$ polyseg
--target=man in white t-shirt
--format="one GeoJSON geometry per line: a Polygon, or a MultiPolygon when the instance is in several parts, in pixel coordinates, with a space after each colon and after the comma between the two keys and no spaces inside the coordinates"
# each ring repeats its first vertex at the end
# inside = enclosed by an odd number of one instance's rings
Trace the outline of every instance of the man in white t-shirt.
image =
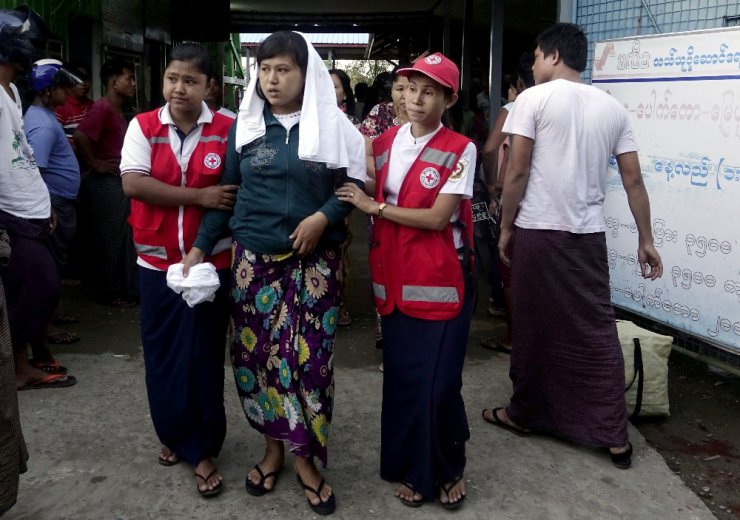
{"type": "MultiPolygon", "coordinates": [[[[15,371],[15,386],[20,389],[61,387],[76,384],[76,378],[65,375],[66,369],[58,365],[49,351],[46,341],[46,329],[59,298],[60,282],[48,244],[49,234],[53,228],[49,191],[39,171],[31,148],[25,134],[18,91],[12,82],[16,74],[30,68],[34,50],[29,40],[38,24],[42,24],[36,13],[26,8],[12,10],[0,10],[0,230],[7,231],[11,253],[7,265],[0,265],[0,278],[4,287],[12,342],[15,371]],[[30,343],[33,349],[35,363],[28,362],[27,347],[30,343]]],[[[3,358],[2,366],[8,366],[3,358]]]]}
{"type": "Polygon", "coordinates": [[[603,210],[609,158],[615,154],[631,210],[638,229],[638,255],[642,276],[654,280],[662,275],[662,261],[653,244],[648,196],[641,175],[636,145],[626,110],[610,95],[581,81],[580,74],[586,67],[587,39],[579,27],[571,24],[557,24],[539,35],[533,68],[536,85],[520,95],[502,130],[513,136],[505,186],[499,250],[504,263],[515,257],[512,272],[514,338],[511,371],[514,392],[509,407],[484,410],[483,416],[486,421],[522,436],[538,430],[609,450],[614,466],[624,469],[631,465],[632,445],[628,442],[626,407],[624,400],[624,364],[611,305],[603,210]],[[511,250],[510,242],[514,225],[517,233],[511,250]]]}
{"type": "Polygon", "coordinates": [[[34,51],[30,38],[39,37],[45,28],[37,14],[27,7],[15,9],[0,9],[0,481],[0,517],[16,503],[20,473],[26,472],[28,455],[21,428],[18,409],[17,388],[50,388],[56,386],[74,384],[74,378],[59,374],[50,374],[30,365],[26,351],[28,341],[43,342],[46,328],[58,296],[59,281],[46,241],[49,232],[50,210],[49,194],[37,167],[24,133],[19,94],[12,82],[18,72],[30,69],[34,51]]]}

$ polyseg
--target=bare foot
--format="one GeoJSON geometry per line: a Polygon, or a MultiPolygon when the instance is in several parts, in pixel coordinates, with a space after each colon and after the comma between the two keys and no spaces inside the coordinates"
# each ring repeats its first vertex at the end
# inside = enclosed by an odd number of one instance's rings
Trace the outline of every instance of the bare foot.
{"type": "MultiPolygon", "coordinates": [[[[322,478],[312,459],[298,456],[295,459],[294,469],[296,473],[305,485],[318,490],[322,478]]],[[[318,505],[329,500],[332,495],[332,489],[326,482],[320,491],[319,496],[307,490],[304,490],[305,495],[311,504],[318,505]]]]}
{"type": "MultiPolygon", "coordinates": [[[[262,459],[258,464],[264,475],[277,471],[284,466],[284,449],[282,441],[277,440],[265,437],[266,441],[265,453],[262,459]]],[[[255,485],[260,485],[261,476],[255,468],[252,468],[247,475],[247,479],[255,485]]],[[[272,491],[275,481],[276,476],[270,476],[263,481],[262,485],[266,491],[272,491]]]]}
{"type": "Polygon", "coordinates": [[[457,480],[449,482],[440,488],[440,502],[443,504],[455,504],[461,501],[466,495],[464,480],[461,478],[457,480]]]}
{"type": "Polygon", "coordinates": [[[217,488],[221,485],[223,478],[216,470],[215,466],[210,458],[205,458],[199,462],[197,466],[194,467],[198,489],[201,493],[211,491],[217,488]]]}
{"type": "Polygon", "coordinates": [[[423,496],[415,492],[409,484],[403,483],[395,490],[395,496],[405,502],[413,505],[414,504],[421,503],[423,500],[423,496]]]}

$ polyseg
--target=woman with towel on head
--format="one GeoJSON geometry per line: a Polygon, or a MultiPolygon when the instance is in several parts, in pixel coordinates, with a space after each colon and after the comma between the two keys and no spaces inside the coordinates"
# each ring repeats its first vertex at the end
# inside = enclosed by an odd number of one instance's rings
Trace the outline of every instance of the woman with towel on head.
{"type": "Polygon", "coordinates": [[[125,192],[132,199],[130,217],[138,259],[141,293],[140,318],[148,397],[154,427],[163,446],[159,456],[159,464],[170,466],[182,460],[193,466],[198,492],[205,497],[214,496],[222,490],[221,477],[213,463],[223,444],[226,428],[223,400],[224,354],[228,316],[230,241],[225,239],[215,246],[207,260],[217,269],[211,275],[221,283],[213,301],[190,306],[167,285],[168,267],[177,268],[194,241],[205,208],[232,208],[237,186],[219,185],[226,151],[226,138],[233,119],[208,109],[205,100],[212,62],[205,48],[196,43],[183,43],[171,51],[163,79],[164,107],[139,115],[130,123],[125,137],[120,168],[125,192]]]}
{"type": "Polygon", "coordinates": [[[264,457],[248,472],[245,482],[247,492],[258,497],[272,491],[284,463],[284,441],[295,456],[294,469],[311,508],[318,514],[331,514],[335,508],[335,497],[314,464],[314,456],[326,467],[328,431],[333,409],[333,348],[338,319],[339,291],[341,283],[340,247],[345,238],[344,219],[353,206],[338,199],[334,192],[337,186],[348,181],[363,189],[365,176],[364,139],[337,106],[332,80],[316,50],[298,33],[283,31],[268,36],[257,49],[257,72],[248,87],[229,138],[223,184],[240,184],[234,210],[211,210],[205,216],[196,241],[185,262],[185,270],[201,261],[220,237],[231,234],[234,242],[232,309],[234,332],[231,354],[237,390],[249,424],[264,436],[266,444],[264,457]]]}

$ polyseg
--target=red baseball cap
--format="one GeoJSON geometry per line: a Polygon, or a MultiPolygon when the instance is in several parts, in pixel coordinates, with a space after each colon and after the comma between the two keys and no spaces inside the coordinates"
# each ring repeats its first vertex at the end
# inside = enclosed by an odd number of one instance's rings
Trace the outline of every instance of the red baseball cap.
{"type": "Polygon", "coordinates": [[[434,53],[422,59],[417,60],[411,68],[403,68],[398,70],[397,74],[403,76],[408,76],[413,73],[417,72],[425,75],[445,87],[451,88],[453,93],[457,94],[459,89],[460,75],[457,65],[452,61],[440,53],[434,53]]]}

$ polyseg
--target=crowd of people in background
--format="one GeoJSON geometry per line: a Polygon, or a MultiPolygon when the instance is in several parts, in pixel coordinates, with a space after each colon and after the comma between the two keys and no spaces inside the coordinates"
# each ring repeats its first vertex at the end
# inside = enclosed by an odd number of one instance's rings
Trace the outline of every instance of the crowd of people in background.
{"type": "Polygon", "coordinates": [[[622,384],[623,364],[609,299],[601,203],[609,154],[615,154],[639,232],[639,259],[644,277],[654,279],[662,274],[661,260],[652,243],[648,203],[627,114],[611,97],[579,82],[586,60],[586,38],[578,27],[560,23],[540,34],[535,52],[524,53],[506,80],[503,109],[492,115],[485,85],[479,83],[463,106],[458,66],[441,53],[425,54],[354,88],[343,70],[328,70],[312,45],[299,33],[284,31],[267,36],[256,53],[257,66],[237,113],[222,106],[223,84],[204,46],[187,42],[173,47],[163,74],[163,106],[127,119],[125,109],[136,95],[135,65],[113,57],[99,68],[104,94],[92,101],[88,68],[36,57],[32,41],[46,30],[31,9],[0,10],[0,292],[1,418],[13,427],[0,432],[1,481],[15,483],[0,495],[0,513],[12,506],[27,456],[18,419],[16,390],[70,387],[78,381],[56,359],[48,345],[76,342],[80,337],[59,327],[79,320],[58,310],[63,278],[87,275],[99,303],[120,307],[139,306],[147,394],[154,429],[162,445],[157,460],[166,467],[182,461],[192,466],[197,492],[204,497],[219,495],[225,484],[215,464],[225,438],[224,357],[229,320],[233,326],[229,350],[235,386],[247,423],[265,438],[264,456],[245,473],[245,491],[258,498],[274,491],[289,454],[309,507],[318,515],[332,514],[338,501],[315,462],[326,468],[334,399],[334,347],[337,327],[353,324],[348,302],[351,211],[367,214],[376,342],[383,352],[380,476],[397,484],[394,495],[407,507],[437,500],[445,509],[457,509],[465,502],[465,445],[471,434],[460,389],[479,267],[490,277],[489,315],[507,320],[505,337],[485,339],[482,346],[510,355],[514,392],[509,405],[483,410],[483,421],[518,435],[547,433],[607,449],[615,466],[627,469],[631,462],[622,384]],[[24,108],[13,79],[28,74],[29,105],[24,108]],[[474,223],[471,206],[483,201],[490,215],[474,223]]]}

